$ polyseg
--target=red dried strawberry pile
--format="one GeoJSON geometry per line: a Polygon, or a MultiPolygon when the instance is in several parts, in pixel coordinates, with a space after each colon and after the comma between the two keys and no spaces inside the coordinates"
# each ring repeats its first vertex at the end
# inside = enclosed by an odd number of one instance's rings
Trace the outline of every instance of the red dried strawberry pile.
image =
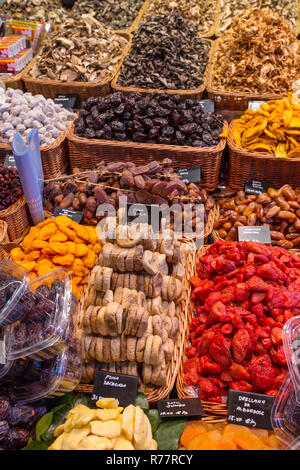
{"type": "Polygon", "coordinates": [[[199,386],[199,397],[203,400],[222,402],[222,396],[227,394],[229,389],[258,392],[275,396],[287,372],[286,360],[282,343],[282,329],[285,322],[293,316],[300,315],[300,257],[282,248],[263,245],[255,242],[231,242],[217,241],[205,253],[197,264],[197,276],[191,279],[193,290],[192,297],[195,308],[195,317],[190,324],[189,345],[186,352],[187,359],[184,364],[184,381],[186,385],[199,386]]]}

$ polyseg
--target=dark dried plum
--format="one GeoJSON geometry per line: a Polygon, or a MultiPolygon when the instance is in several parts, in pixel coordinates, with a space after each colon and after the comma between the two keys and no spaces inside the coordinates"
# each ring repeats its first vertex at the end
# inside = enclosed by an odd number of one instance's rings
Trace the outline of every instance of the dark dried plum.
{"type": "Polygon", "coordinates": [[[115,133],[114,136],[115,139],[119,141],[125,141],[127,137],[126,134],[127,133],[115,133]]]}
{"type": "Polygon", "coordinates": [[[35,413],[33,407],[29,406],[22,406],[14,405],[10,410],[10,412],[7,420],[10,426],[13,427],[30,427],[32,419],[35,413]]]}
{"type": "Polygon", "coordinates": [[[147,140],[147,135],[141,132],[134,132],[132,136],[133,141],[140,142],[145,142],[146,138],[147,140]]]}
{"type": "Polygon", "coordinates": [[[173,127],[169,126],[165,126],[162,130],[161,135],[163,137],[171,137],[174,133],[175,131],[173,127]]]}
{"type": "Polygon", "coordinates": [[[95,131],[91,128],[87,128],[85,131],[85,136],[86,138],[90,138],[92,139],[96,137],[95,131]]]}
{"type": "Polygon", "coordinates": [[[118,120],[115,120],[110,123],[110,124],[112,131],[117,132],[122,132],[124,131],[126,127],[125,124],[118,120]]]}
{"type": "Polygon", "coordinates": [[[10,411],[10,402],[6,399],[2,398],[4,399],[0,399],[0,421],[2,421],[6,419],[10,411]]]}
{"type": "Polygon", "coordinates": [[[18,348],[22,348],[25,343],[27,338],[27,328],[25,323],[17,323],[19,324],[14,324],[13,327],[12,332],[14,336],[14,341],[18,348]]]}
{"type": "Polygon", "coordinates": [[[185,134],[190,135],[196,132],[197,132],[198,127],[196,123],[189,123],[191,124],[186,124],[179,126],[181,132],[183,132],[185,134]]]}
{"type": "Polygon", "coordinates": [[[14,450],[24,448],[27,443],[30,437],[30,431],[26,429],[18,428],[14,428],[9,430],[7,438],[7,449],[10,450],[14,450]]]}
{"type": "Polygon", "coordinates": [[[37,298],[40,298],[41,295],[41,298],[46,299],[50,298],[50,290],[48,286],[46,285],[41,285],[40,287],[39,285],[35,291],[35,294],[37,298]]]}
{"type": "Polygon", "coordinates": [[[1,420],[0,423],[0,444],[1,448],[7,438],[9,430],[9,425],[7,421],[3,420],[1,420]]]}
{"type": "Polygon", "coordinates": [[[112,138],[112,131],[109,125],[106,124],[103,129],[103,135],[104,139],[109,140],[113,139],[112,138]]]}

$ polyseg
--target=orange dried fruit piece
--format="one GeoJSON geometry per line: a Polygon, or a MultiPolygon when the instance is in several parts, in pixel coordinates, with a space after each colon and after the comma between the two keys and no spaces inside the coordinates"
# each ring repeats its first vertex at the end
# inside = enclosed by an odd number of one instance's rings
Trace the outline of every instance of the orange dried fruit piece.
{"type": "Polygon", "coordinates": [[[187,450],[216,450],[217,445],[218,443],[222,437],[221,433],[217,431],[211,431],[204,433],[197,436],[193,439],[192,439],[188,446],[187,450]]]}
{"type": "Polygon", "coordinates": [[[80,225],[74,222],[73,223],[72,228],[76,233],[77,237],[78,237],[87,242],[91,241],[90,240],[89,232],[87,228],[87,227],[80,225]]]}
{"type": "Polygon", "coordinates": [[[34,250],[32,251],[26,255],[26,260],[29,261],[35,261],[39,258],[41,253],[40,252],[39,250],[34,250]]]}
{"type": "Polygon", "coordinates": [[[37,240],[33,240],[32,243],[31,248],[34,249],[41,249],[49,247],[49,245],[47,241],[39,240],[41,239],[35,239],[37,240]]]}
{"type": "Polygon", "coordinates": [[[47,240],[56,234],[57,230],[56,224],[52,222],[47,225],[46,225],[40,229],[39,236],[40,240],[47,240]]]}
{"type": "Polygon", "coordinates": [[[101,247],[99,243],[97,243],[92,247],[94,248],[92,248],[95,254],[100,254],[101,250],[101,247]]]}
{"type": "Polygon", "coordinates": [[[64,255],[68,253],[68,248],[66,245],[66,243],[56,242],[50,242],[49,244],[51,249],[57,254],[62,255],[64,255]]]}
{"type": "Polygon", "coordinates": [[[66,235],[69,240],[74,241],[76,237],[76,235],[75,231],[70,228],[71,227],[65,226],[60,226],[60,231],[64,233],[66,235]]]}
{"type": "Polygon", "coordinates": [[[263,445],[259,438],[248,428],[243,426],[238,426],[238,429],[232,427],[237,425],[235,425],[229,425],[225,427],[223,438],[232,440],[237,446],[243,450],[262,450],[263,445]]]}
{"type": "Polygon", "coordinates": [[[196,425],[185,428],[181,436],[180,441],[182,445],[186,448],[188,448],[189,443],[196,437],[201,434],[206,432],[206,429],[200,424],[196,425]]]}
{"type": "Polygon", "coordinates": [[[67,266],[71,266],[74,261],[74,255],[70,254],[72,253],[68,253],[62,256],[57,255],[53,257],[53,262],[58,265],[67,266]]]}
{"type": "Polygon", "coordinates": [[[35,261],[21,261],[18,263],[30,272],[34,270],[37,264],[35,261]]]}
{"type": "Polygon", "coordinates": [[[69,242],[65,242],[66,247],[67,245],[68,252],[69,252],[76,256],[77,250],[77,244],[72,241],[67,241],[69,242]]]}
{"type": "Polygon", "coordinates": [[[66,242],[68,240],[67,236],[63,233],[59,231],[56,234],[49,239],[49,242],[66,242]]]}
{"type": "Polygon", "coordinates": [[[275,434],[271,434],[269,437],[269,444],[272,449],[276,449],[277,450],[281,448],[280,443],[276,435],[275,434]]]}
{"type": "Polygon", "coordinates": [[[88,247],[84,244],[82,243],[78,243],[76,247],[76,256],[78,257],[82,257],[87,255],[89,250],[88,251],[88,247]]]}
{"type": "Polygon", "coordinates": [[[23,260],[25,255],[24,254],[23,250],[21,248],[17,247],[18,248],[14,248],[11,252],[11,256],[12,260],[18,262],[23,260]]]}
{"type": "Polygon", "coordinates": [[[92,251],[88,251],[87,255],[83,258],[84,265],[89,268],[93,268],[95,264],[96,258],[96,256],[94,252],[92,251]]]}
{"type": "Polygon", "coordinates": [[[57,225],[60,230],[61,228],[62,227],[72,227],[72,221],[69,217],[62,215],[61,216],[57,216],[54,220],[55,224],[57,225]]]}
{"type": "Polygon", "coordinates": [[[86,227],[87,231],[88,230],[89,235],[89,239],[90,243],[94,245],[99,242],[99,240],[97,236],[96,229],[95,227],[87,226],[86,227]]]}
{"type": "Polygon", "coordinates": [[[216,446],[216,450],[237,450],[237,446],[236,445],[232,440],[228,439],[221,438],[218,442],[216,446]]]}

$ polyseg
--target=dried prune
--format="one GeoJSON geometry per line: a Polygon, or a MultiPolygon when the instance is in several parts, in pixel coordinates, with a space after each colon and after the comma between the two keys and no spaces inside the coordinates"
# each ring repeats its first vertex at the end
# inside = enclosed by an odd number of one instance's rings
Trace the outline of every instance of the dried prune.
{"type": "Polygon", "coordinates": [[[9,426],[14,427],[24,427],[26,428],[30,426],[33,417],[35,413],[33,407],[26,405],[28,406],[22,406],[14,405],[10,410],[7,421],[8,421],[9,426]]]}
{"type": "Polygon", "coordinates": [[[1,400],[0,398],[0,421],[2,421],[6,419],[10,411],[10,402],[6,399],[2,398],[1,400]]]}

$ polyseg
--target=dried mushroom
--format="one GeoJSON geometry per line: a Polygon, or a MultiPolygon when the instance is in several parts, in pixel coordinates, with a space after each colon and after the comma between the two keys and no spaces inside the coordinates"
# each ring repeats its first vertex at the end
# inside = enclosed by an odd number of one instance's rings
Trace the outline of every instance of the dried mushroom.
{"type": "Polygon", "coordinates": [[[177,8],[169,16],[159,15],[153,17],[147,17],[145,23],[141,23],[138,30],[134,36],[130,53],[125,57],[117,83],[123,86],[151,89],[195,89],[203,85],[203,78],[209,58],[210,42],[201,38],[197,32],[197,26],[182,18],[177,8]]]}
{"type": "Polygon", "coordinates": [[[241,15],[233,20],[232,27],[221,36],[213,61],[213,88],[227,91],[238,92],[270,93],[277,94],[287,93],[300,70],[299,46],[294,33],[286,21],[278,14],[266,9],[248,9],[241,15]]]}
{"type": "Polygon", "coordinates": [[[173,1],[165,0],[150,0],[150,4],[146,14],[149,15],[154,15],[159,14],[168,15],[174,8],[178,8],[184,18],[192,21],[198,24],[198,33],[208,33],[214,23],[217,10],[217,0],[171,0],[173,1]]]}
{"type": "Polygon", "coordinates": [[[71,18],[67,19],[62,27],[57,30],[51,32],[41,49],[36,62],[30,72],[30,76],[34,78],[67,81],[78,81],[85,82],[102,81],[113,75],[121,60],[127,41],[123,36],[116,34],[113,30],[98,22],[92,17],[84,14],[81,20],[75,21],[71,18]]]}
{"type": "Polygon", "coordinates": [[[72,16],[76,19],[80,19],[83,14],[89,14],[93,16],[98,20],[116,30],[126,29],[132,25],[138,15],[140,10],[144,3],[144,0],[77,0],[72,11],[72,16]]]}
{"type": "Polygon", "coordinates": [[[298,2],[295,0],[261,0],[260,8],[270,7],[273,11],[279,12],[282,17],[290,23],[293,28],[295,28],[298,16],[298,2]]]}
{"type": "Polygon", "coordinates": [[[43,21],[53,24],[63,24],[68,15],[67,11],[63,8],[60,0],[3,0],[0,9],[0,14],[7,14],[11,16],[15,19],[43,21]]]}

